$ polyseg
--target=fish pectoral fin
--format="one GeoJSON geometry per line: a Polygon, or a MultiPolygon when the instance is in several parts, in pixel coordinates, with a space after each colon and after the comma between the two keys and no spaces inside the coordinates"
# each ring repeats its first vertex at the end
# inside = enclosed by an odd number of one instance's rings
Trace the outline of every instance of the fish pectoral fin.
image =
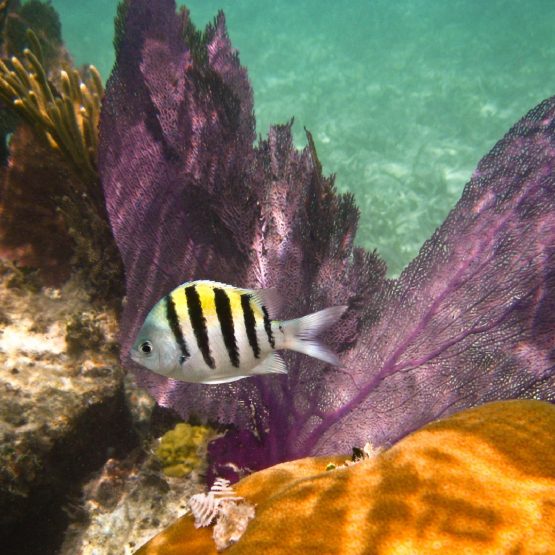
{"type": "Polygon", "coordinates": [[[250,374],[255,375],[272,373],[287,374],[287,368],[285,363],[281,356],[278,353],[274,352],[265,357],[264,360],[250,371],[250,374]]]}

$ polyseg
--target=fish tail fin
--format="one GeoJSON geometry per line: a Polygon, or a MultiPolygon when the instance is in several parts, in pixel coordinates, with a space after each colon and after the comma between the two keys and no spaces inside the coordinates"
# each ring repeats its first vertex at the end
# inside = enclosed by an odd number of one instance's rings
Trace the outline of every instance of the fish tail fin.
{"type": "Polygon", "coordinates": [[[316,339],[319,334],[339,320],[348,307],[346,306],[334,306],[305,316],[300,318],[286,321],[282,323],[283,331],[285,336],[284,343],[282,348],[291,350],[305,354],[336,366],[340,365],[339,359],[335,353],[316,339]]]}

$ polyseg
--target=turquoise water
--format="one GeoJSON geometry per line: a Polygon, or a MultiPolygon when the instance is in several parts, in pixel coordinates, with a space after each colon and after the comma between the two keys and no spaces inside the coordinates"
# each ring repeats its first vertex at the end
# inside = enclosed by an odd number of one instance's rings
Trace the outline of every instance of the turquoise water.
{"type": "MultiPolygon", "coordinates": [[[[258,131],[265,136],[270,124],[284,122],[295,116],[295,135],[298,145],[304,145],[303,126],[312,131],[326,172],[336,174],[338,190],[354,192],[362,214],[357,244],[380,251],[394,276],[409,261],[455,203],[477,162],[529,108],[555,93],[555,39],[555,2],[543,0],[460,0],[302,1],[283,0],[275,3],[247,0],[196,0],[188,3],[194,22],[203,26],[221,7],[226,13],[230,35],[253,82],[258,131]]],[[[98,0],[78,4],[73,0],[55,0],[51,2],[61,15],[65,40],[78,63],[94,63],[106,78],[113,62],[112,39],[116,0],[98,0]]]]}

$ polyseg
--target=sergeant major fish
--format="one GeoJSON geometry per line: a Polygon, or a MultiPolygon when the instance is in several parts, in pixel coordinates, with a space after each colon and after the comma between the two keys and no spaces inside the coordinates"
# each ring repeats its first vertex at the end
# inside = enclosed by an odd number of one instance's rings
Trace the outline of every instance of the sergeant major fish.
{"type": "Polygon", "coordinates": [[[334,365],[340,364],[336,354],[315,339],[318,334],[336,322],[346,310],[347,306],[335,306],[293,320],[281,321],[270,319],[270,314],[277,310],[279,299],[274,289],[248,290],[210,281],[200,280],[183,284],[161,299],[149,312],[130,352],[131,358],[142,366],[167,377],[187,382],[213,384],[229,382],[254,375],[287,372],[285,363],[276,351],[287,349],[303,353],[334,365]]]}

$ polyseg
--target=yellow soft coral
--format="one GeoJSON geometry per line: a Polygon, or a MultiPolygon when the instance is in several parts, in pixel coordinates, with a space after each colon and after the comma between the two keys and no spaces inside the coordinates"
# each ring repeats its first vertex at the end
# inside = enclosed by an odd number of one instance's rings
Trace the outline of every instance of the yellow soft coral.
{"type": "Polygon", "coordinates": [[[205,449],[207,441],[213,432],[210,428],[203,426],[195,426],[185,423],[180,423],[161,437],[160,443],[155,453],[162,463],[164,472],[167,476],[176,477],[181,477],[187,475],[193,471],[201,469],[204,463],[205,455],[205,449]]]}
{"type": "Polygon", "coordinates": [[[55,87],[48,78],[43,62],[40,43],[33,31],[28,30],[27,35],[31,48],[24,50],[25,59],[21,60],[15,56],[8,60],[0,60],[0,99],[8,106],[12,106],[22,118],[41,134],[52,148],[60,150],[78,169],[96,180],[96,158],[98,135],[97,131],[103,87],[100,76],[94,66],[89,66],[90,77],[87,83],[82,82],[79,71],[73,68],[60,71],[60,91],[55,87]]]}

